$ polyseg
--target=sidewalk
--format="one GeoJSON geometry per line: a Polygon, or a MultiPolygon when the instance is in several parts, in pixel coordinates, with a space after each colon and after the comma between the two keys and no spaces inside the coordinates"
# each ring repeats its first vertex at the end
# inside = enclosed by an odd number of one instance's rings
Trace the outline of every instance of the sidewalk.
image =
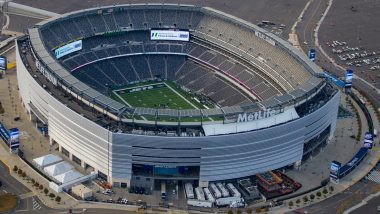
{"type": "MultiPolygon", "coordinates": [[[[356,183],[367,175],[380,159],[380,153],[379,144],[375,148],[370,151],[367,156],[359,166],[352,171],[352,172],[342,179],[340,180],[339,184],[331,183],[327,186],[306,194],[284,201],[285,206],[274,208],[270,213],[285,213],[297,209],[303,208],[320,202],[340,193],[356,183]],[[317,191],[322,192],[325,187],[328,191],[331,185],[335,190],[331,193],[325,194],[325,198],[322,193],[322,197],[316,197],[313,201],[308,200],[305,204],[303,198],[312,194],[316,195],[317,191]],[[288,205],[291,200],[294,205],[290,210],[288,205]],[[295,202],[299,199],[301,201],[298,207],[295,202]]],[[[375,115],[373,107],[367,107],[373,119],[374,125],[375,128],[380,126],[379,122],[376,117],[374,119],[373,116],[375,115]]],[[[362,140],[366,129],[362,129],[362,140]]],[[[368,125],[362,122],[362,126],[366,127],[368,125]]],[[[360,118],[365,115],[360,114],[360,118]]]]}

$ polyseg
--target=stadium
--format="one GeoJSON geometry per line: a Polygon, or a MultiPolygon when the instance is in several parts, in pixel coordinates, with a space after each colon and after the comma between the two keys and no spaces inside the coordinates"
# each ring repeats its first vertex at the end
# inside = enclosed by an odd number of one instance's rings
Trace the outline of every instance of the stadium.
{"type": "Polygon", "coordinates": [[[88,9],[72,12],[40,22],[27,31],[27,35],[17,40],[17,74],[20,97],[31,119],[47,129],[51,144],[58,144],[60,152],[86,168],[92,167],[100,176],[114,186],[126,187],[142,181],[153,183],[160,180],[198,180],[200,186],[207,186],[212,181],[235,179],[282,168],[296,167],[325,144],[335,131],[340,94],[324,77],[322,70],[287,42],[273,34],[245,21],[211,8],[188,5],[168,4],[128,4],[88,9]]]}

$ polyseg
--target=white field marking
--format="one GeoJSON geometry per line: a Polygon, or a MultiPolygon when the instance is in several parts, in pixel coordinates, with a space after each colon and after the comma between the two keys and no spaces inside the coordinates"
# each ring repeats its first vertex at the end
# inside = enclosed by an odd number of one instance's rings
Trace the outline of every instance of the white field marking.
{"type": "Polygon", "coordinates": [[[168,84],[164,83],[166,86],[167,87],[179,96],[189,104],[196,109],[198,109],[198,110],[200,109],[184,97],[178,92],[170,86],[168,84]]]}

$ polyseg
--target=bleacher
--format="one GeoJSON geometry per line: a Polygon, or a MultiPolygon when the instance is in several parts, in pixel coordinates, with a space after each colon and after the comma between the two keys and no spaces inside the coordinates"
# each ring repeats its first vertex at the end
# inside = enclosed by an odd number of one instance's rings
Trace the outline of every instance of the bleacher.
{"type": "Polygon", "coordinates": [[[41,28],[40,32],[48,49],[54,49],[80,38],[83,39],[83,50],[63,56],[60,60],[63,65],[82,81],[104,92],[110,86],[126,84],[130,82],[156,78],[171,79],[191,90],[208,96],[221,106],[228,106],[251,102],[242,92],[236,89],[236,85],[250,91],[259,101],[278,96],[290,91],[307,82],[312,75],[298,62],[286,52],[279,48],[256,36],[254,30],[242,24],[218,17],[212,13],[206,15],[202,10],[179,10],[175,7],[159,7],[150,5],[136,6],[94,11],[76,15],[71,18],[64,17],[57,25],[54,21],[49,27],[41,28]],[[190,42],[159,41],[150,41],[148,30],[152,28],[168,28],[191,29],[192,38],[190,42]],[[210,65],[214,70],[188,62],[186,57],[166,54],[164,53],[186,54],[193,58],[210,65]],[[87,65],[76,72],[76,67],[108,57],[117,57],[87,65]],[[104,32],[120,31],[124,31],[119,36],[102,36],[104,32]],[[128,54],[150,54],[158,52],[162,55],[139,55],[120,57],[116,56],[128,54]],[[221,72],[228,81],[217,76],[212,72],[221,72]],[[231,81],[237,82],[235,86],[231,86],[231,81]]]}

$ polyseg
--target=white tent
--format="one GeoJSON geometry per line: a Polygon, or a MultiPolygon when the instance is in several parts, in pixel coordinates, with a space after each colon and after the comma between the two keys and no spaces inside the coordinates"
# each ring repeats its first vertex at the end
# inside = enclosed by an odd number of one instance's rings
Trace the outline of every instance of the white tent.
{"type": "Polygon", "coordinates": [[[83,175],[75,170],[71,170],[62,174],[60,174],[56,176],[53,177],[59,182],[63,184],[74,180],[79,178],[83,176],[83,175]]]}
{"type": "Polygon", "coordinates": [[[65,161],[58,163],[44,168],[44,170],[48,175],[53,177],[57,175],[59,175],[69,171],[73,169],[74,167],[67,162],[65,161]]]}
{"type": "Polygon", "coordinates": [[[52,154],[48,154],[48,155],[43,156],[33,159],[34,163],[39,167],[43,167],[42,168],[55,163],[62,161],[62,158],[56,155],[52,154]]]}

